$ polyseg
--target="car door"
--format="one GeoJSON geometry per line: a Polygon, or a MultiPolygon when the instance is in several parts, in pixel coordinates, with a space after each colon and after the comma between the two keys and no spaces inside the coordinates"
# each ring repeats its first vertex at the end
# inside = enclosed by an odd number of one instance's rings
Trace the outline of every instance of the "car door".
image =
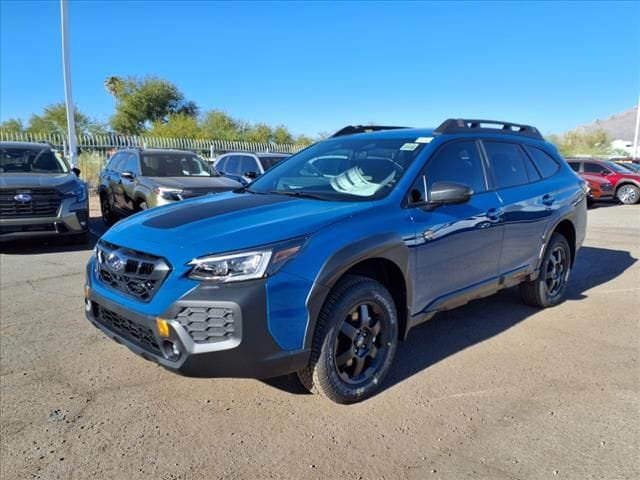
{"type": "Polygon", "coordinates": [[[412,195],[431,188],[435,182],[447,181],[465,184],[473,188],[473,194],[467,203],[452,205],[444,205],[428,210],[413,207],[412,215],[416,230],[415,263],[414,308],[416,312],[429,311],[472,288],[484,284],[490,284],[497,276],[503,233],[502,229],[501,202],[497,194],[489,189],[486,174],[486,166],[477,141],[473,140],[452,141],[442,146],[429,160],[412,188],[412,195]]]}
{"type": "Polygon", "coordinates": [[[519,143],[499,140],[483,140],[482,144],[490,165],[494,185],[502,202],[504,211],[504,238],[499,267],[500,275],[515,273],[522,269],[530,269],[536,265],[547,224],[560,203],[559,190],[562,185],[562,180],[543,179],[531,159],[519,143]]]}
{"type": "Polygon", "coordinates": [[[121,197],[119,201],[122,209],[128,213],[132,213],[136,211],[135,198],[135,190],[139,174],[140,176],[140,168],[138,156],[136,152],[129,152],[127,157],[123,164],[120,175],[121,181],[121,197]]]}
{"type": "Polygon", "coordinates": [[[120,202],[120,198],[122,195],[122,187],[120,174],[128,156],[128,152],[123,151],[115,154],[110,164],[112,167],[108,174],[108,188],[111,197],[112,207],[117,210],[121,210],[120,202]]]}

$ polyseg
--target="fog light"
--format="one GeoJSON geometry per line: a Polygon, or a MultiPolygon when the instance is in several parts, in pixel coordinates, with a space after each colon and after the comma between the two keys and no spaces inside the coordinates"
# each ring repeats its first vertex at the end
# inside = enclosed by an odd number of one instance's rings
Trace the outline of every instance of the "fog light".
{"type": "Polygon", "coordinates": [[[169,325],[167,321],[163,319],[158,317],[156,320],[156,324],[158,332],[161,337],[169,337],[170,333],[170,329],[169,325]]]}
{"type": "Polygon", "coordinates": [[[85,299],[85,309],[88,313],[91,310],[92,306],[91,301],[89,299],[85,299]]]}
{"type": "Polygon", "coordinates": [[[164,356],[169,360],[174,361],[178,360],[181,354],[180,348],[179,348],[178,344],[168,340],[162,341],[162,348],[164,356]]]}
{"type": "Polygon", "coordinates": [[[85,285],[84,288],[84,297],[87,298],[89,297],[91,290],[89,286],[87,285],[85,285]]]}

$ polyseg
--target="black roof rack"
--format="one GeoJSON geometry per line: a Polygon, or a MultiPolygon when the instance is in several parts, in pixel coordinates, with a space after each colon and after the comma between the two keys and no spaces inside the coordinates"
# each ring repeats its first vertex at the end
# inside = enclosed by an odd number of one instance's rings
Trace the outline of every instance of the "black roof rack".
{"type": "Polygon", "coordinates": [[[477,132],[492,133],[503,133],[521,135],[541,140],[544,140],[538,129],[533,126],[493,120],[463,119],[447,119],[438,127],[434,131],[434,133],[444,134],[457,133],[473,133],[477,132]]]}
{"type": "Polygon", "coordinates": [[[360,125],[349,125],[339,130],[332,135],[331,134],[331,138],[348,135],[378,131],[400,129],[408,128],[409,127],[392,126],[388,126],[370,125],[366,126],[360,125]]]}

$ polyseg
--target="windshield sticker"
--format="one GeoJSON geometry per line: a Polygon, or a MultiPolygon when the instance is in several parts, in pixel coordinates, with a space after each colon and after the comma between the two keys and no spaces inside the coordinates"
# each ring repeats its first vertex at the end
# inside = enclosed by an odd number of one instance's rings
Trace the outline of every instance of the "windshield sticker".
{"type": "Polygon", "coordinates": [[[405,151],[413,151],[419,146],[418,143],[405,143],[400,149],[400,150],[405,151]]]}
{"type": "Polygon", "coordinates": [[[420,144],[421,143],[430,143],[433,139],[433,137],[420,137],[416,139],[415,142],[420,144]]]}

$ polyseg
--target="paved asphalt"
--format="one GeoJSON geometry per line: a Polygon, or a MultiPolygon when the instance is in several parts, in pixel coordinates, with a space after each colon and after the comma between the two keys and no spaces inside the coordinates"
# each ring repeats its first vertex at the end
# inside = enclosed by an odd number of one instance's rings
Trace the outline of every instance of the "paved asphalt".
{"type": "Polygon", "coordinates": [[[415,330],[401,347],[383,391],[368,401],[352,406],[339,406],[301,391],[290,378],[262,381],[229,379],[197,380],[176,376],[140,358],[104,336],[84,319],[82,292],[85,263],[92,248],[30,242],[0,246],[0,478],[5,479],[198,479],[202,478],[443,479],[640,479],[640,334],[640,206],[605,206],[590,210],[588,236],[573,271],[568,302],[544,312],[522,305],[514,288],[441,315],[415,330]]]}

